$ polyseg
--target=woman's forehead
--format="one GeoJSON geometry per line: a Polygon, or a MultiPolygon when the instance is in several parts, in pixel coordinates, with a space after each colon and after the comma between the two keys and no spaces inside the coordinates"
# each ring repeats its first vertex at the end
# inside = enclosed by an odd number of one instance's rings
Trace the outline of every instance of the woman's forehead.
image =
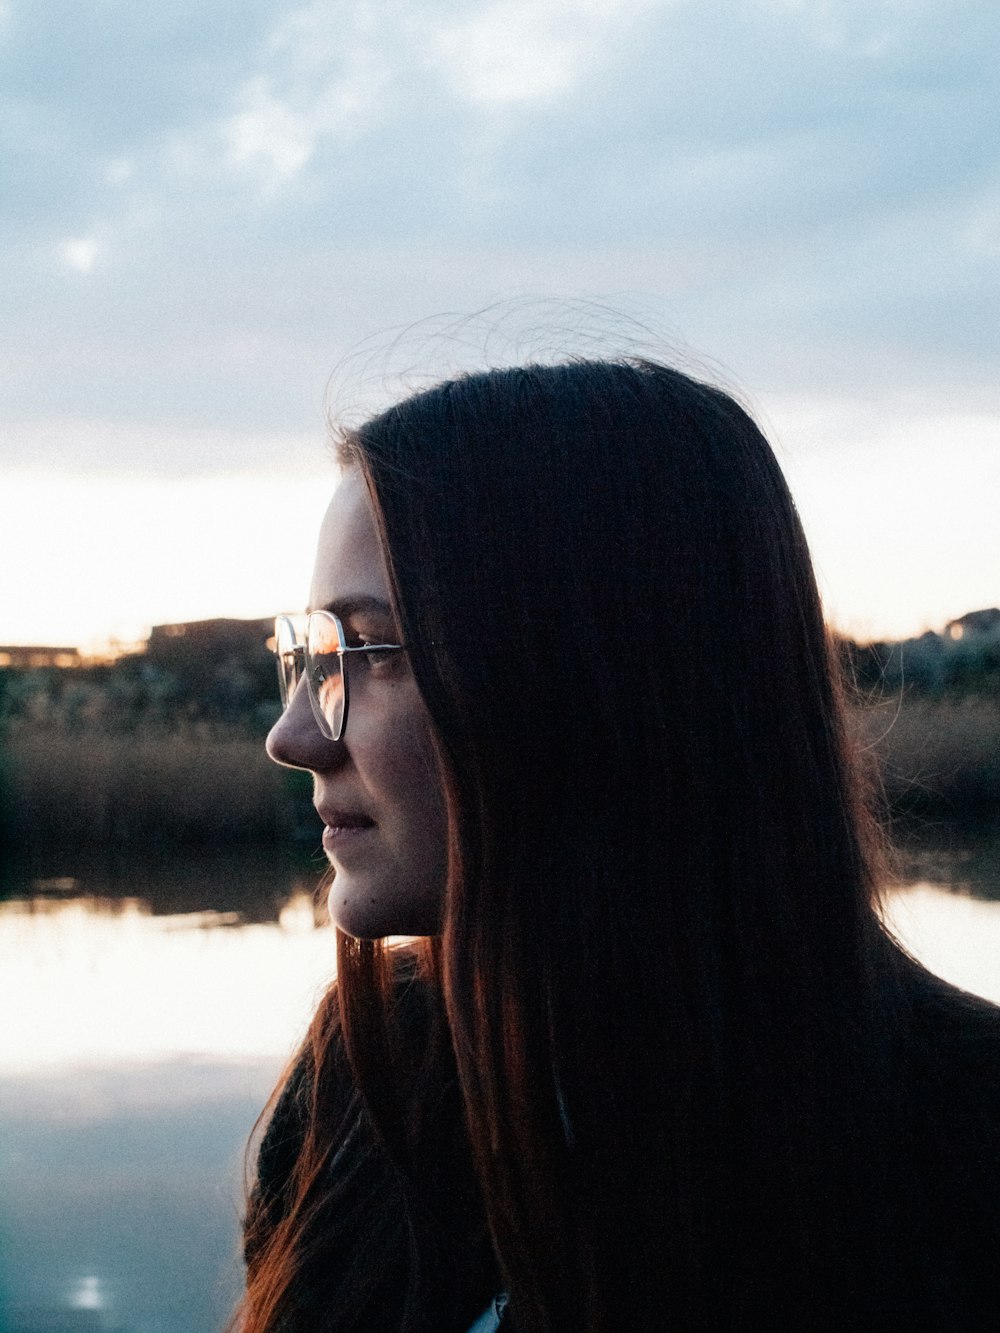
{"type": "Polygon", "coordinates": [[[334,493],[320,528],[310,595],[310,607],[315,609],[372,598],[385,603],[389,600],[387,579],[368,493],[362,477],[356,470],[346,474],[334,493]]]}

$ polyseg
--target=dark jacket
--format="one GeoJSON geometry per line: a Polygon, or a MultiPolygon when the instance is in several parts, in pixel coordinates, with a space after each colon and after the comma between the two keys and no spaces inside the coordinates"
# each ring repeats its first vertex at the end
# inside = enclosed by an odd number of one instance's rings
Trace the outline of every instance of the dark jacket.
{"type": "MultiPolygon", "coordinates": [[[[870,1264],[845,1272],[837,1291],[819,1297],[809,1315],[808,1329],[942,1333],[980,1333],[1000,1327],[1000,1008],[948,985],[917,965],[904,964],[905,1016],[902,1048],[896,1060],[893,1124],[888,1127],[889,1167],[870,1203],[885,1224],[874,1240],[870,1264]]],[[[275,1222],[288,1202],[289,1182],[308,1116],[309,1065],[300,1059],[277,1104],[259,1150],[255,1203],[275,1222]]],[[[359,1154],[371,1157],[378,1207],[405,1210],[405,1191],[390,1170],[379,1179],[379,1146],[359,1101],[357,1111],[329,1168],[335,1174],[359,1154]]],[[[494,1267],[485,1262],[454,1328],[464,1331],[504,1284],[494,1267]]],[[[790,1330],[784,1315],[758,1307],[711,1329],[790,1330]]],[[[295,1333],[315,1333],[326,1326],[312,1319],[295,1326],[295,1333]]],[[[515,1333],[516,1297],[503,1322],[504,1333],[515,1333]]],[[[329,1256],[330,1268],[357,1262],[360,1256],[329,1256]]]]}

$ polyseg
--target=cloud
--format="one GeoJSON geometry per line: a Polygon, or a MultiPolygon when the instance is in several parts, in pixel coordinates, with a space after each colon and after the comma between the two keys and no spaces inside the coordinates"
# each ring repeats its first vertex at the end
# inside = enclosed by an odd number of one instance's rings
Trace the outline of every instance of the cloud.
{"type": "Polygon", "coordinates": [[[321,139],[350,143],[375,121],[377,106],[389,75],[384,52],[388,15],[375,19],[369,5],[344,4],[335,23],[328,4],[320,3],[293,10],[273,29],[258,58],[258,70],[240,86],[232,99],[234,109],[214,127],[224,145],[225,159],[232,168],[255,170],[266,187],[275,187],[298,175],[311,160],[321,139]]]}
{"type": "Polygon", "coordinates": [[[276,189],[314,163],[318,172],[329,166],[329,154],[345,146],[391,134],[393,145],[400,146],[398,131],[410,119],[414,128],[438,119],[435,106],[456,104],[496,111],[509,107],[524,109],[570,98],[602,62],[617,30],[655,6],[651,0],[501,0],[486,6],[456,6],[433,0],[422,5],[344,3],[334,15],[328,0],[320,0],[287,13],[257,50],[253,72],[230,97],[232,109],[205,133],[199,130],[187,138],[187,158],[211,157],[213,136],[222,139],[226,163],[238,170],[251,169],[266,189],[276,189]]]}
{"type": "Polygon", "coordinates": [[[295,175],[312,156],[316,129],[309,119],[276,97],[263,81],[256,80],[243,91],[244,107],[227,121],[223,129],[223,136],[227,143],[229,163],[238,167],[263,163],[279,180],[295,175]]]}
{"type": "Polygon", "coordinates": [[[134,173],[134,164],[128,157],[117,157],[107,160],[104,169],[104,179],[110,186],[119,186],[125,184],[134,173]]]}
{"type": "Polygon", "coordinates": [[[101,253],[100,242],[93,236],[82,236],[68,239],[60,243],[58,250],[58,257],[64,265],[82,274],[89,274],[93,269],[101,253]]]}
{"type": "Polygon", "coordinates": [[[245,432],[307,432],[322,420],[324,379],[346,348],[371,332],[444,309],[475,309],[511,293],[599,295],[630,308],[634,295],[747,383],[820,401],[837,392],[889,403],[915,400],[993,411],[997,390],[1000,215],[994,57],[1000,12],[989,0],[960,0],[945,14],[928,0],[698,0],[486,0],[318,0],[302,5],[221,0],[208,11],[188,0],[156,13],[105,4],[97,24],[90,9],[44,0],[10,9],[0,135],[18,184],[3,215],[5,328],[0,331],[9,419],[25,423],[75,420],[245,432]]]}
{"type": "Polygon", "coordinates": [[[984,192],[966,212],[958,238],[962,249],[972,254],[994,259],[1000,257],[1000,189],[984,192]]]}
{"type": "MultiPolygon", "coordinates": [[[[7,161],[0,345],[5,407],[0,443],[4,495],[18,469],[28,531],[41,531],[58,472],[68,513],[83,495],[96,507],[115,474],[127,473],[151,506],[163,485],[206,474],[253,474],[262,506],[281,495],[275,476],[311,495],[308,469],[327,467],[323,432],[327,376],[337,366],[335,409],[375,407],[406,372],[446,372],[517,348],[570,351],[615,345],[615,319],[584,303],[545,308],[522,297],[598,297],[652,329],[646,348],[742,388],[777,434],[841,618],[913,625],[994,601],[1000,554],[989,510],[1000,419],[999,118],[995,87],[1000,8],[988,0],[819,0],[278,0],[179,0],[169,7],[77,6],[40,0],[8,7],[2,42],[0,148],[7,161]],[[358,341],[438,312],[476,309],[515,298],[476,325],[420,324],[409,337],[378,336],[352,361],[358,341]]],[[[198,595],[168,614],[209,613],[198,595]]]]}
{"type": "Polygon", "coordinates": [[[564,97],[576,89],[593,66],[599,62],[608,39],[624,23],[652,7],[641,0],[497,0],[444,22],[432,23],[425,45],[430,65],[436,68],[448,85],[472,103],[496,106],[542,104],[564,97]]]}

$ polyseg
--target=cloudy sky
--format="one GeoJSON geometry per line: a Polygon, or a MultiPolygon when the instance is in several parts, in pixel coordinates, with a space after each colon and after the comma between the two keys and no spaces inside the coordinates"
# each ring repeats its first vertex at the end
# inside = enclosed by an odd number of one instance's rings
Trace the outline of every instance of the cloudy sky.
{"type": "Polygon", "coordinates": [[[1000,600],[1000,112],[1000,7],[992,0],[334,0],[298,5],[278,1],[0,0],[0,120],[3,260],[0,272],[0,641],[86,642],[158,621],[295,608],[304,597],[313,531],[333,477],[323,450],[328,379],[335,370],[333,407],[355,408],[372,384],[371,361],[432,371],[483,359],[489,338],[575,350],[583,334],[649,328],[649,343],[736,386],[774,439],[805,518],[834,619],[859,633],[906,633],[1000,600]],[[434,321],[400,350],[386,330],[485,306],[495,310],[456,339],[450,319],[434,321]]]}

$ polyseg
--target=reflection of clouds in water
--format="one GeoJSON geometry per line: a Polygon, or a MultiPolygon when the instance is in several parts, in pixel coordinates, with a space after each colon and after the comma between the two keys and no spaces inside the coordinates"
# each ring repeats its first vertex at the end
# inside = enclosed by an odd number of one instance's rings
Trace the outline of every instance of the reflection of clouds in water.
{"type": "Polygon", "coordinates": [[[82,1278],[76,1283],[70,1293],[69,1302],[70,1307],[79,1310],[102,1310],[107,1303],[101,1279],[97,1276],[91,1275],[82,1278]]]}
{"type": "MultiPolygon", "coordinates": [[[[333,967],[333,933],[311,928],[312,900],[305,894],[286,903],[280,924],[215,927],[227,914],[212,912],[151,916],[142,902],[48,901],[32,915],[24,903],[0,904],[0,1006],[20,1015],[31,996],[30,1017],[0,1033],[0,1131],[5,1261],[14,1280],[6,1294],[36,1333],[184,1332],[221,1327],[241,1285],[238,1244],[240,1154],[252,1123],[333,967]]],[[[889,916],[903,940],[939,974],[1000,1002],[1000,905],[919,885],[890,899],[889,916]]]]}
{"type": "Polygon", "coordinates": [[[116,903],[77,899],[59,902],[0,904],[0,955],[6,960],[0,975],[0,1012],[25,1014],[25,997],[31,1005],[21,1023],[5,1025],[0,1035],[0,1068],[8,1072],[46,1071],[189,1056],[232,1059],[288,1055],[301,1035],[320,993],[335,972],[333,931],[309,929],[310,900],[304,894],[287,905],[281,925],[232,925],[230,914],[192,913],[176,916],[154,916],[136,899],[116,903]]]}
{"type": "Polygon", "coordinates": [[[214,1063],[196,1060],[75,1070],[0,1079],[0,1214],[6,1283],[0,1302],[0,1328],[35,1333],[180,1333],[221,1328],[241,1286],[238,1238],[242,1150],[255,1118],[279,1072],[282,1058],[263,1061],[214,1063]]]}
{"type": "Polygon", "coordinates": [[[918,883],[909,889],[892,895],[887,904],[887,918],[896,935],[930,970],[956,985],[1000,1004],[1000,902],[990,902],[956,893],[945,893],[928,883],[918,883]]]}

